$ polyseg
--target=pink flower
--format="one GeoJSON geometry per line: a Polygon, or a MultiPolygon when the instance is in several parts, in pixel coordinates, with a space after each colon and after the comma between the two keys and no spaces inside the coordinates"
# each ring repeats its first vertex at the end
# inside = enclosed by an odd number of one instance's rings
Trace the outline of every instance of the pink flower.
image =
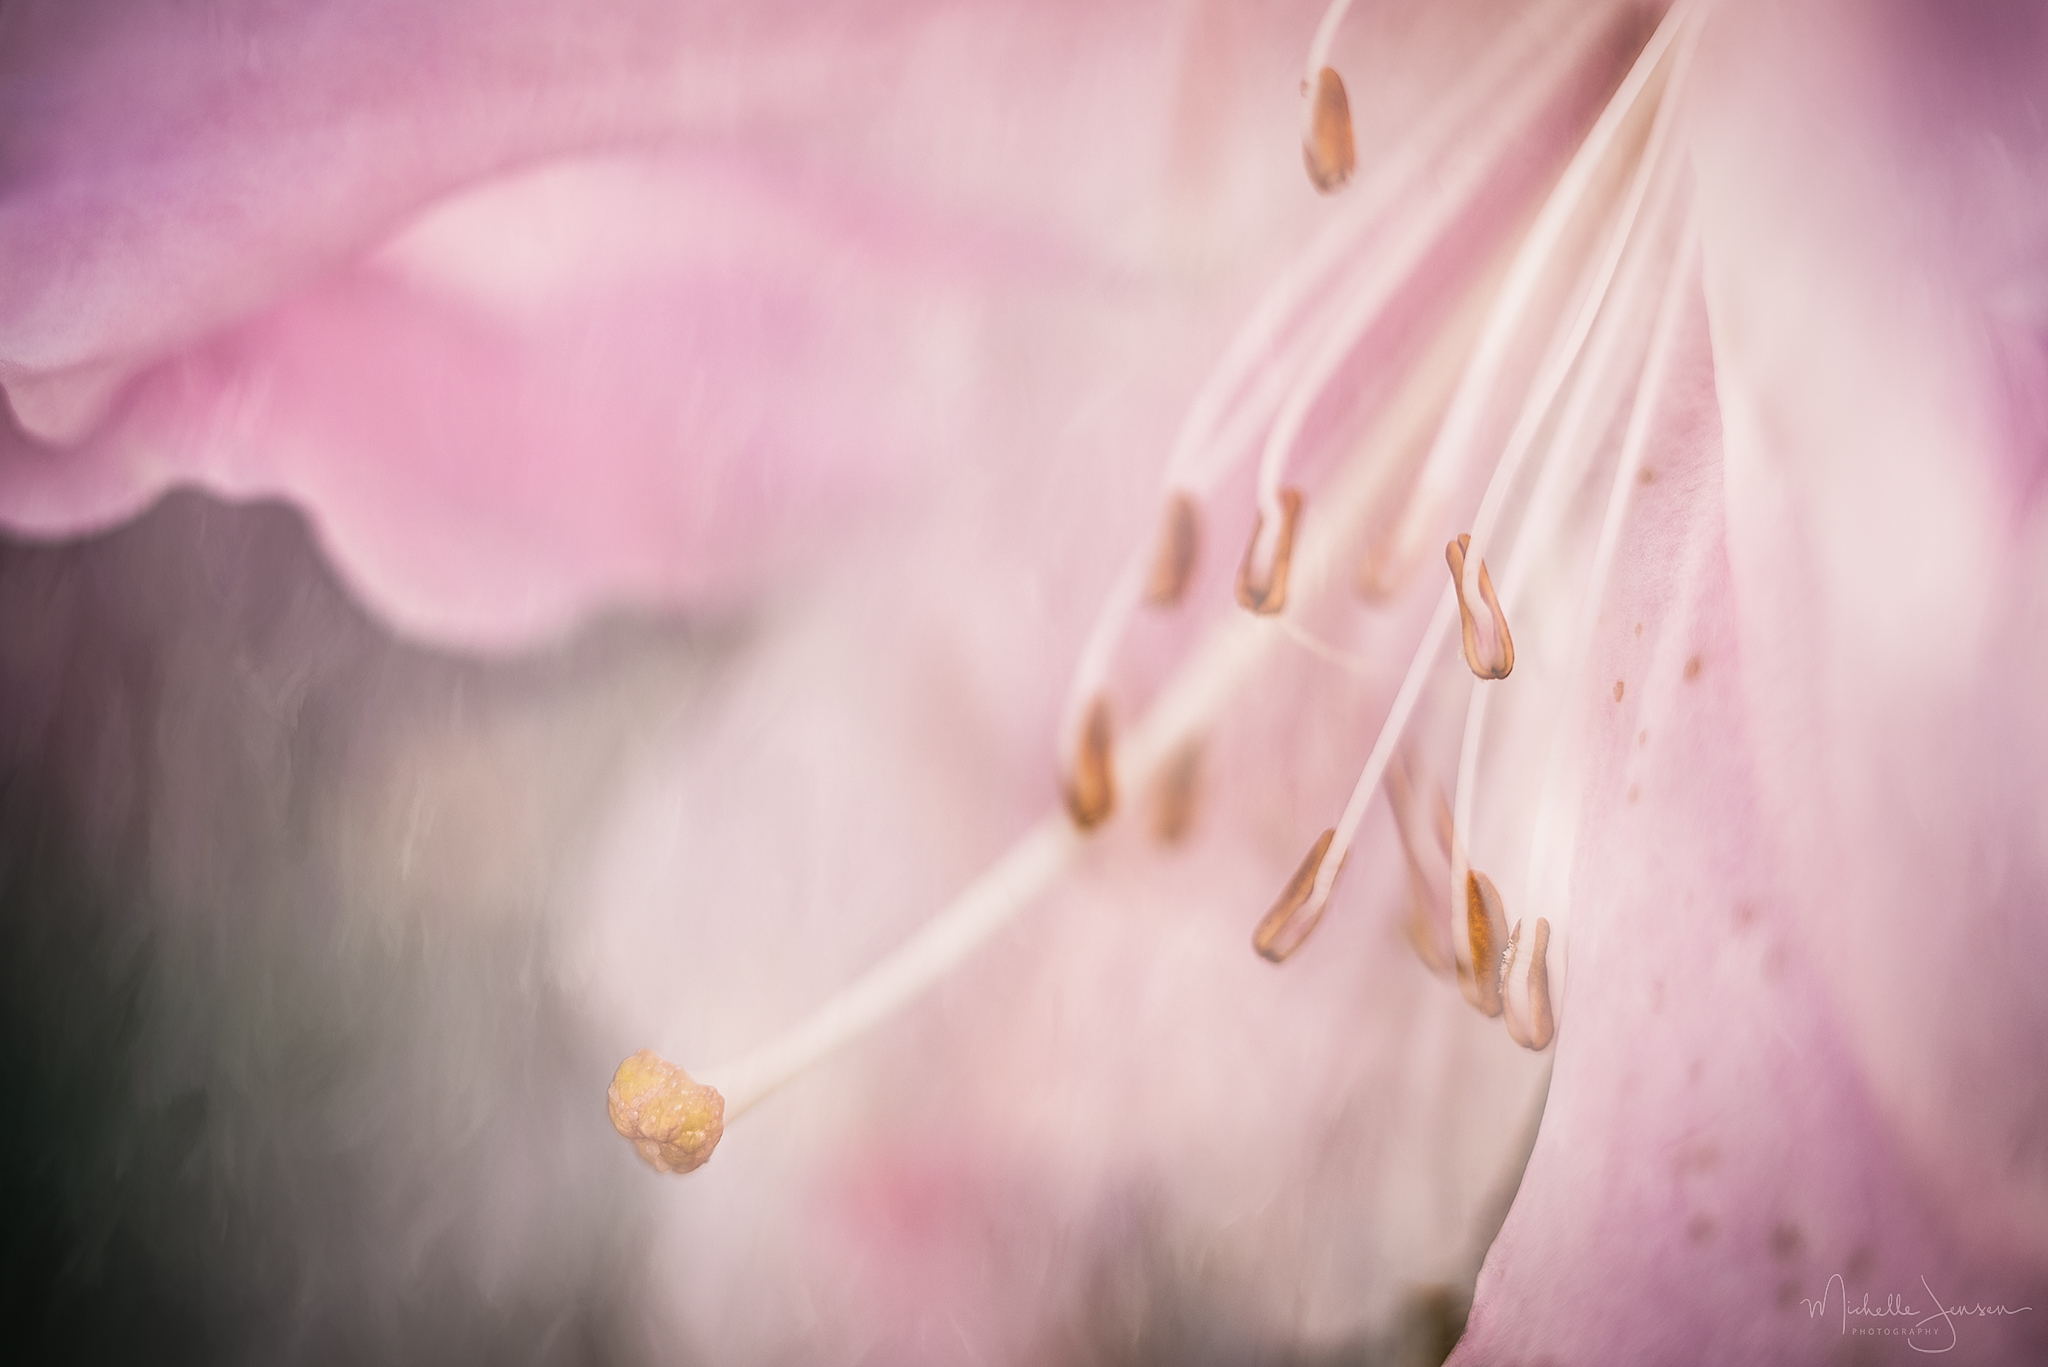
{"type": "Polygon", "coordinates": [[[658,1343],[724,1359],[1051,1360],[1179,1322],[1209,1343],[1325,1348],[1456,1329],[1459,1287],[1485,1254],[1460,1362],[1823,1361],[1865,1328],[1983,1360],[2029,1361],[2048,1334],[2048,1009],[2025,968],[2046,858],[2031,803],[2047,737],[2029,703],[2037,464],[2048,451],[2042,25],[2016,6],[1470,6],[1249,15],[1163,6],[700,10],[627,1],[596,6],[217,6],[208,22],[73,3],[9,18],[4,81],[22,109],[0,239],[42,268],[0,296],[0,367],[20,429],[0,462],[0,513],[17,531],[67,536],[127,517],[173,483],[296,500],[360,598],[399,631],[471,649],[536,649],[618,604],[743,623],[747,643],[609,797],[560,966],[618,1057],[650,1044],[719,1087],[732,1131],[700,1175],[658,1187],[644,1311],[658,1343]]]}

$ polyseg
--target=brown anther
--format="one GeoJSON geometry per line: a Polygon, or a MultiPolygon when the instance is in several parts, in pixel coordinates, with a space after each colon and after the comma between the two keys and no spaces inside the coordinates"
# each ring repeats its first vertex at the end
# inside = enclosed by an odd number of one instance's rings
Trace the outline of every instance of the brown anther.
{"type": "Polygon", "coordinates": [[[1115,803],[1113,723],[1107,697],[1098,696],[1090,706],[1070,769],[1063,795],[1070,818],[1079,829],[1086,831],[1097,827],[1114,812],[1115,803]]]}
{"type": "Polygon", "coordinates": [[[1550,928],[1547,919],[1538,917],[1525,976],[1529,993],[1529,1020],[1524,1024],[1521,1012],[1508,997],[1507,987],[1518,960],[1522,923],[1517,920],[1502,960],[1501,977],[1505,1008],[1505,1025],[1512,1039],[1521,1046],[1538,1052],[1546,1048],[1554,1036],[1555,1027],[1548,986],[1547,956],[1550,928]]]}
{"type": "Polygon", "coordinates": [[[1321,194],[1333,193],[1344,185],[1355,168],[1355,146],[1347,94],[1341,78],[1334,69],[1326,66],[1319,73],[1314,91],[1310,130],[1303,143],[1304,163],[1312,183],[1321,194]]]}
{"type": "Polygon", "coordinates": [[[1502,1013],[1500,973],[1501,954],[1507,937],[1503,905],[1497,890],[1486,875],[1475,870],[1467,873],[1466,885],[1467,935],[1473,967],[1472,978],[1465,985],[1472,1004],[1490,1019],[1502,1013]]]}
{"type": "Polygon", "coordinates": [[[1255,563],[1264,522],[1263,513],[1256,519],[1236,583],[1236,598],[1241,607],[1260,615],[1275,615],[1282,611],[1286,604],[1291,557],[1301,506],[1301,495],[1297,490],[1287,489],[1280,493],[1282,515],[1269,568],[1261,580],[1257,575],[1255,563]]]}
{"type": "Polygon", "coordinates": [[[1515,659],[1514,646],[1503,611],[1500,607],[1486,566],[1482,560],[1478,572],[1480,594],[1490,615],[1496,646],[1497,657],[1482,662],[1475,617],[1467,601],[1464,586],[1465,554],[1469,547],[1469,535],[1462,534],[1446,545],[1446,558],[1450,568],[1461,618],[1463,654],[1468,666],[1477,678],[1484,680],[1504,679],[1511,673],[1515,659]]]}
{"type": "Polygon", "coordinates": [[[1322,833],[1282,892],[1278,900],[1258,924],[1252,939],[1255,950],[1264,958],[1276,964],[1281,963],[1300,947],[1319,921],[1324,907],[1320,906],[1295,925],[1296,917],[1310,898],[1323,861],[1333,841],[1335,832],[1332,828],[1322,833]]]}
{"type": "Polygon", "coordinates": [[[1165,507],[1159,540],[1146,589],[1146,602],[1157,608],[1172,607],[1180,602],[1192,577],[1199,547],[1199,523],[1197,506],[1187,493],[1175,492],[1165,507]]]}
{"type": "Polygon", "coordinates": [[[1536,922],[1528,976],[1531,1022],[1529,1047],[1540,1051],[1549,1045],[1555,1034],[1555,1020],[1550,994],[1547,969],[1547,952],[1550,935],[1550,925],[1547,919],[1539,917],[1536,922]]]}
{"type": "Polygon", "coordinates": [[[1163,764],[1153,785],[1152,831],[1161,842],[1171,844],[1179,842],[1192,826],[1198,798],[1202,741],[1193,737],[1180,745],[1163,764]]]}
{"type": "Polygon", "coordinates": [[[626,1059],[616,1071],[608,1093],[608,1110],[615,1129],[632,1144],[643,1159],[659,1172],[688,1173],[706,1163],[722,1136],[725,1100],[715,1088],[694,1082],[683,1069],[644,1049],[626,1059]]]}

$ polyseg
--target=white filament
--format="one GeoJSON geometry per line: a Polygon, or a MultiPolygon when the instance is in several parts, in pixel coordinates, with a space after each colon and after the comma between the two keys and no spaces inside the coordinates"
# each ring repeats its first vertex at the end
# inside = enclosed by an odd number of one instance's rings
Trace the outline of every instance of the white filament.
{"type": "MultiPolygon", "coordinates": [[[[729,1120],[918,997],[1003,925],[1042,895],[1088,846],[1062,813],[1044,817],[965,892],[941,909],[922,930],[784,1034],[736,1061],[694,1074],[724,1095],[729,1120]]],[[[1297,579],[1309,592],[1341,577],[1333,573],[1345,549],[1340,532],[1393,493],[1400,463],[1390,457],[1419,439],[1442,408],[1456,375],[1455,358],[1469,347],[1477,312],[1470,301],[1452,317],[1354,460],[1348,461],[1322,501],[1332,515],[1304,531],[1296,555],[1297,579]]],[[[1203,734],[1286,637],[1246,613],[1225,614],[1115,750],[1115,769],[1132,792],[1146,788],[1189,737],[1203,734]]]]}
{"type": "MultiPolygon", "coordinates": [[[[1699,227],[1696,209],[1689,207],[1682,240],[1671,266],[1601,526],[1586,587],[1579,599],[1579,612],[1566,658],[1575,662],[1565,685],[1567,698],[1579,697],[1624,521],[1643,466],[1652,423],[1667,383],[1685,310],[1694,293],[1699,263],[1699,227]]],[[[1575,847],[1580,801],[1566,787],[1575,774],[1568,747],[1577,740],[1576,710],[1568,707],[1552,736],[1541,789],[1526,884],[1531,903],[1553,923],[1553,947],[1564,949],[1562,961],[1551,970],[1553,1008],[1561,1010],[1562,982],[1569,961],[1568,937],[1562,934],[1571,916],[1570,855],[1575,847]]]]}
{"type": "Polygon", "coordinates": [[[1343,293],[1341,308],[1321,336],[1306,366],[1298,372],[1263,446],[1257,488],[1261,522],[1253,563],[1263,566],[1270,560],[1282,521],[1281,496],[1287,463],[1309,415],[1341,365],[1424,260],[1487,183],[1488,176],[1527,130],[1528,123],[1583,57],[1585,49],[1602,29],[1603,15],[1585,15],[1565,41],[1548,46],[1509,98],[1498,101],[1495,115],[1476,139],[1435,163],[1419,208],[1403,221],[1399,235],[1391,243],[1377,244],[1366,269],[1343,293]]]}
{"type": "Polygon", "coordinates": [[[1509,491],[1568,373],[1573,367],[1605,303],[1625,251],[1653,180],[1664,170],[1693,42],[1681,43],[1657,107],[1650,134],[1595,269],[1595,278],[1563,340],[1555,347],[1535,381],[1474,518],[1463,573],[1466,601],[1479,602],[1478,574],[1509,491]]]}
{"type": "MultiPolygon", "coordinates": [[[[1664,18],[1574,156],[1537,217],[1503,287],[1456,397],[1427,459],[1415,495],[1397,533],[1390,563],[1398,567],[1410,564],[1437,517],[1438,509],[1459,481],[1476,439],[1487,399],[1495,392],[1526,312],[1605,156],[1693,9],[1693,0],[1682,0],[1664,18]]],[[[1468,556],[1469,600],[1476,599],[1477,556],[1468,556]]]]}
{"type": "Polygon", "coordinates": [[[1312,97],[1321,70],[1329,64],[1329,57],[1335,36],[1353,0],[1331,0],[1322,17],[1314,34],[1308,53],[1304,79],[1304,94],[1312,97]]]}
{"type": "MultiPolygon", "coordinates": [[[[1651,217],[1652,226],[1642,235],[1649,247],[1631,255],[1627,272],[1615,292],[1614,307],[1604,311],[1592,345],[1573,379],[1562,414],[1548,446],[1553,455],[1543,463],[1522,520],[1522,529],[1501,574],[1500,597],[1511,622],[1534,579],[1526,570],[1552,530],[1562,521],[1569,496],[1582,480],[1595,449],[1586,427],[1600,409],[1599,397],[1609,390],[1639,294],[1649,283],[1644,276],[1653,259],[1652,249],[1680,185],[1676,176],[1666,176],[1651,217]]],[[[1490,704],[1497,690],[1474,681],[1461,743],[1452,826],[1462,837],[1471,830],[1476,767],[1490,704]]],[[[1454,868],[1454,905],[1463,868],[1454,868]]]]}
{"type": "MultiPolygon", "coordinates": [[[[1193,399],[1171,448],[1165,480],[1167,496],[1182,492],[1199,503],[1234,466],[1289,391],[1301,397],[1300,375],[1314,346],[1323,377],[1299,402],[1304,411],[1382,305],[1359,310],[1360,287],[1331,279],[1389,209],[1408,202],[1477,118],[1487,116],[1479,140],[1490,149],[1504,146],[1589,48],[1613,6],[1601,6],[1583,15],[1561,42],[1550,32],[1571,4],[1554,3],[1536,8],[1470,70],[1448,98],[1434,106],[1415,133],[1381,163],[1369,179],[1346,196],[1340,214],[1267,290],[1193,399]]],[[[1091,624],[1065,694],[1057,741],[1061,756],[1076,755],[1086,722],[1143,599],[1150,559],[1149,543],[1142,542],[1129,554],[1091,624]]],[[[1268,560],[1281,523],[1277,467],[1261,471],[1261,564],[1268,560]]],[[[1367,288],[1383,295],[1391,288],[1377,252],[1355,272],[1382,283],[1367,288]]]]}
{"type": "MultiPolygon", "coordinates": [[[[1053,885],[1089,845],[1057,811],[1041,820],[911,938],[777,1039],[739,1059],[699,1074],[725,1096],[729,1120],[917,998],[1053,885]]],[[[1418,177],[1434,170],[1428,146],[1406,148],[1384,167],[1385,203],[1366,201],[1332,229],[1268,295],[1198,398],[1176,443],[1169,481],[1200,473],[1200,493],[1221,474],[1198,462],[1215,443],[1217,424],[1235,398],[1254,416],[1236,415],[1224,434],[1248,440],[1273,406],[1305,389],[1283,384],[1310,345],[1318,362],[1338,347],[1335,337],[1366,309],[1381,277],[1374,262],[1360,268],[1368,288],[1341,290],[1296,343],[1276,349],[1274,342],[1368,223],[1418,177]],[[1263,359],[1266,364],[1249,396],[1242,392],[1246,376],[1263,359]]],[[[1328,514],[1305,526],[1297,546],[1295,579],[1309,592],[1327,584],[1343,548],[1341,532],[1394,490],[1400,462],[1386,457],[1417,439],[1438,414],[1459,372],[1451,356],[1469,353],[1469,316],[1461,310],[1372,433],[1369,450],[1345,464],[1319,504],[1328,514]]],[[[1220,621],[1115,750],[1115,768],[1131,792],[1148,786],[1187,738],[1204,731],[1286,636],[1235,612],[1220,621]]],[[[1456,617],[1455,595],[1445,587],[1317,877],[1310,905],[1320,907],[1456,617]]],[[[1085,646],[1070,699],[1093,700],[1106,674],[1117,641],[1141,597],[1146,555],[1128,560],[1085,646]]],[[[1514,328],[1535,284],[1512,271],[1502,294],[1514,297],[1505,322],[1497,304],[1451,406],[1453,418],[1478,369],[1485,372],[1494,333],[1514,328]]],[[[1503,44],[1501,70],[1479,73],[1460,91],[1482,109],[1511,74],[1518,74],[1531,45],[1503,44]]],[[[1621,89],[1640,88],[1669,40],[1669,17],[1621,89]]],[[[1335,0],[1310,53],[1317,72],[1348,0],[1335,0]]],[[[1613,103],[1588,139],[1612,138],[1613,103]]],[[[1446,132],[1464,117],[1456,100],[1444,116],[1446,132]]],[[[1613,557],[1604,530],[1598,573],[1613,557]]],[[[1538,36],[1542,26],[1532,18],[1517,37],[1538,36]]],[[[1598,31],[1590,20],[1574,30],[1580,40],[1598,31]]],[[[1649,370],[1661,377],[1661,362],[1654,350],[1649,370]]],[[[1441,429],[1430,459],[1447,444],[1441,429]]],[[[1588,158],[1583,147],[1566,178],[1588,158]]],[[[1546,203],[1538,229],[1554,215],[1546,203]]],[[[1266,521],[1277,528],[1277,506],[1266,521]]]]}
{"type": "Polygon", "coordinates": [[[1563,0],[1536,7],[1470,70],[1447,98],[1431,108],[1414,131],[1339,201],[1338,215],[1266,290],[1196,394],[1177,433],[1168,464],[1167,486],[1201,496],[1230,468],[1197,464],[1206,452],[1220,447],[1226,459],[1241,453],[1241,445],[1211,440],[1213,430],[1255,366],[1262,380],[1251,407],[1270,415],[1293,371],[1290,352],[1278,346],[1279,336],[1302,311],[1329,313],[1324,301],[1342,298],[1347,291],[1332,287],[1330,279],[1359,250],[1361,239],[1390,208],[1407,203],[1412,192],[1477,118],[1491,113],[1490,127],[1502,123],[1503,88],[1519,90],[1541,82],[1543,54],[1580,48],[1593,28],[1589,18],[1561,43],[1553,36],[1560,15],[1577,7],[1563,0]]]}

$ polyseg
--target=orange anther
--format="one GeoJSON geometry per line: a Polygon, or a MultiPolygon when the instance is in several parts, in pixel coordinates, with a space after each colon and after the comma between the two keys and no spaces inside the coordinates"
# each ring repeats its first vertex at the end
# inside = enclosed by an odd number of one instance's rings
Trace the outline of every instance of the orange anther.
{"type": "Polygon", "coordinates": [[[1255,565],[1264,523],[1263,513],[1256,521],[1236,583],[1236,594],[1239,605],[1258,615],[1275,615],[1282,611],[1286,603],[1291,556],[1301,507],[1301,495],[1297,490],[1287,489],[1280,493],[1281,517],[1270,565],[1262,576],[1255,565]]]}
{"type": "Polygon", "coordinates": [[[1252,945],[1261,956],[1274,963],[1281,963],[1300,947],[1319,921],[1326,902],[1296,921],[1312,893],[1323,861],[1334,839],[1335,831],[1331,829],[1322,833],[1282,892],[1279,898],[1255,929],[1252,945]]]}
{"type": "Polygon", "coordinates": [[[1462,534],[1446,546],[1446,558],[1450,568],[1461,618],[1463,653],[1469,668],[1481,680],[1502,680],[1511,673],[1515,659],[1514,646],[1507,622],[1496,595],[1486,566],[1482,560],[1478,570],[1480,594],[1490,615],[1494,640],[1491,651],[1483,660],[1475,616],[1468,603],[1464,585],[1465,554],[1469,547],[1470,536],[1462,534]]]}
{"type": "Polygon", "coordinates": [[[1086,831],[1097,827],[1111,815],[1115,807],[1114,746],[1111,712],[1106,698],[1098,696],[1091,704],[1071,766],[1064,792],[1065,803],[1070,817],[1079,829],[1086,831]]]}
{"type": "Polygon", "coordinates": [[[1346,184],[1355,167],[1355,146],[1347,94],[1341,78],[1333,68],[1325,66],[1320,70],[1313,95],[1310,128],[1303,144],[1304,163],[1312,183],[1320,193],[1331,194],[1346,184]]]}

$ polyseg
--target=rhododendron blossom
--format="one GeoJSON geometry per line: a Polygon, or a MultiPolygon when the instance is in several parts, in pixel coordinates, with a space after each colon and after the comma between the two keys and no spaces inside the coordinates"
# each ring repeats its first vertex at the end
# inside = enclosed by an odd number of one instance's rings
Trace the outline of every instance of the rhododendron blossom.
{"type": "MultiPolygon", "coordinates": [[[[0,235],[23,268],[0,298],[0,370],[15,422],[0,456],[0,520],[38,543],[99,535],[181,487],[290,502],[380,631],[510,669],[576,655],[591,623],[623,612],[685,632],[687,670],[627,666],[565,689],[550,722],[469,747],[392,742],[410,787],[345,766],[335,811],[372,810],[366,916],[431,941],[447,911],[408,881],[439,820],[465,830],[453,884],[547,906],[527,964],[485,995],[559,994],[569,1037],[624,1063],[570,1095],[468,1093],[479,1196],[452,1217],[461,1251],[401,1210],[349,1252],[312,1217],[268,1216],[310,1269],[404,1253],[495,1287],[553,1238],[545,1193],[569,1172],[627,1193],[587,1237],[629,1266],[611,1293],[652,1360],[1045,1361],[1331,1354],[1476,1363],[2035,1360],[2048,1339],[2048,1003],[2028,968],[2048,873],[2037,807],[2048,738],[2027,682],[2044,571],[2036,492],[2048,429],[2048,22],[2024,4],[1577,0],[1306,6],[487,4],[301,6],[218,0],[197,17],[108,2],[30,6],[0,22],[0,83],[17,115],[0,235]],[[558,806],[477,773],[530,772],[558,806]]],[[[135,856],[173,912],[219,845],[203,821],[135,856]]],[[[217,1189],[241,1192],[227,1121],[199,1121],[217,1189]]],[[[441,1131],[380,1117],[399,1171],[441,1131]]],[[[249,1093],[220,1026],[210,1087],[249,1093]]],[[[304,1101],[256,1086],[251,1111],[284,1117],[304,1101]]],[[[285,1298],[318,1325],[319,1275],[285,1298]]],[[[168,912],[165,944],[206,943],[168,912]]]]}

